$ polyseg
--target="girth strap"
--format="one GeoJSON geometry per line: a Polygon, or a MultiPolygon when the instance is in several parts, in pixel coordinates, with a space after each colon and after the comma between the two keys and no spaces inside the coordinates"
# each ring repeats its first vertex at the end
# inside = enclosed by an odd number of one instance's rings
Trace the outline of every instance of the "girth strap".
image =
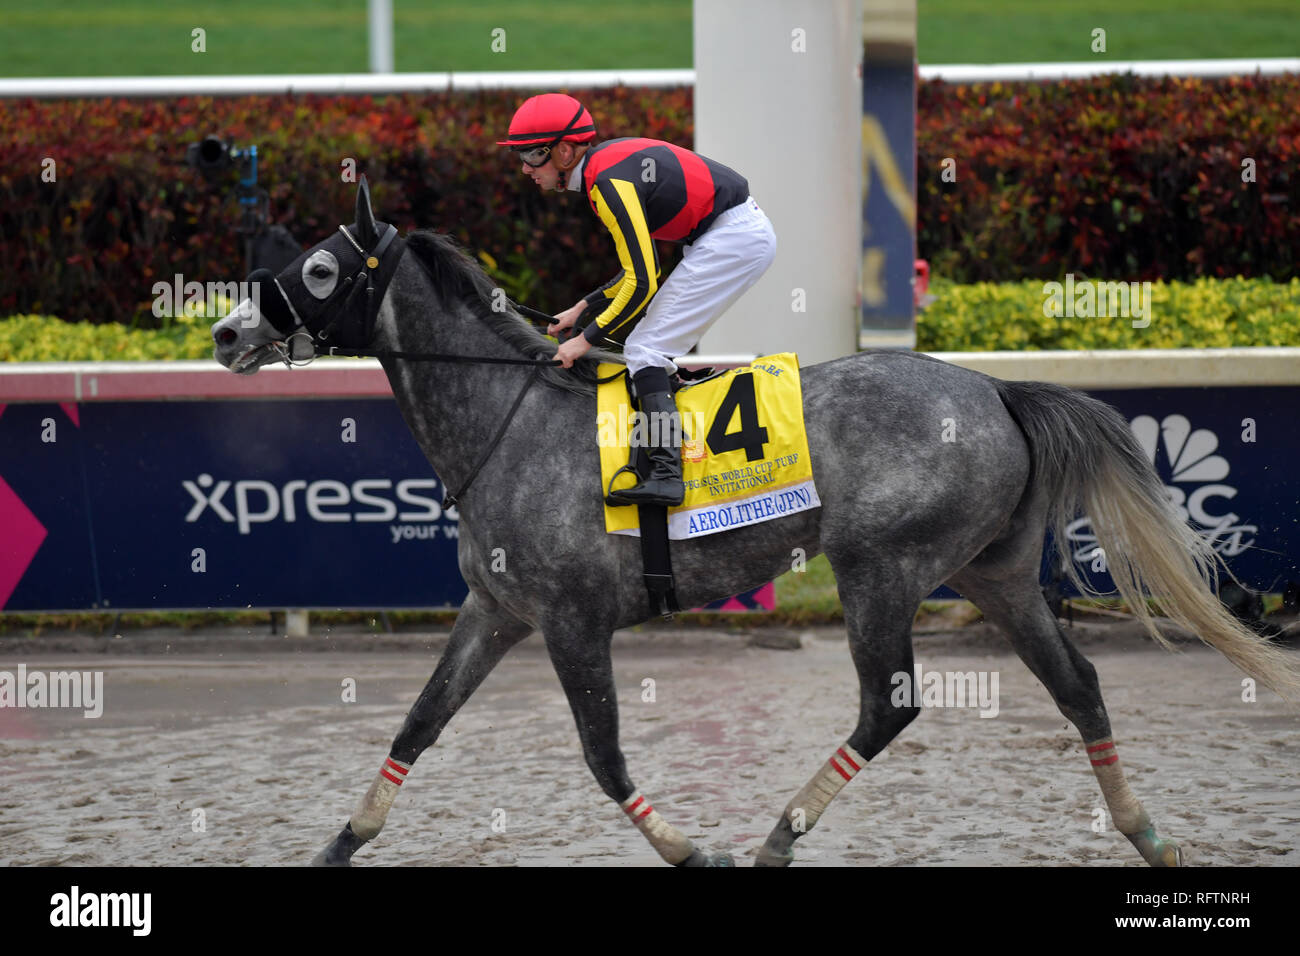
{"type": "Polygon", "coordinates": [[[644,581],[649,595],[651,611],[670,621],[673,614],[681,610],[675,591],[675,580],[672,572],[667,523],[667,507],[662,505],[639,505],[638,510],[644,581]]]}
{"type": "MultiPolygon", "coordinates": [[[[644,583],[648,593],[651,612],[669,620],[681,610],[675,591],[675,579],[672,571],[667,520],[667,505],[637,505],[644,583]]],[[[633,446],[626,468],[640,480],[645,480],[651,472],[651,464],[643,446],[633,446]]],[[[639,404],[633,396],[634,388],[630,373],[625,381],[629,401],[635,409],[639,404]]]]}

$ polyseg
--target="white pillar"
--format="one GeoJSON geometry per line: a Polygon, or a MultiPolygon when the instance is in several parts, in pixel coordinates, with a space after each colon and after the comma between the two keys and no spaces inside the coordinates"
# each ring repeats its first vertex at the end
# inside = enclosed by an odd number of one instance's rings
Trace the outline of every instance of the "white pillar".
{"type": "Polygon", "coordinates": [[[392,73],[394,69],[393,38],[393,16],[391,0],[368,0],[369,66],[371,73],[392,73]]]}
{"type": "Polygon", "coordinates": [[[775,259],[765,276],[718,320],[699,345],[699,352],[716,353],[797,351],[803,366],[853,353],[857,347],[857,293],[861,238],[861,0],[694,0],[695,111],[695,150],[736,170],[748,179],[752,193],[774,224],[779,247],[775,259]]]}

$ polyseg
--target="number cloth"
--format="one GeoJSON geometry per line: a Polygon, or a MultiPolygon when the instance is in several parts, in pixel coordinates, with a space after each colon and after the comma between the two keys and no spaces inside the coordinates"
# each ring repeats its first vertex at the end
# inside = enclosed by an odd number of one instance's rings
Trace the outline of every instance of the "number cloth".
{"type": "MultiPolygon", "coordinates": [[[[694,538],[772,519],[821,506],[815,487],[803,419],[798,360],[793,352],[757,358],[750,366],[678,391],[675,396],[681,419],[683,477],[686,490],[683,505],[667,509],[670,540],[694,538]]],[[[603,487],[607,488],[615,472],[628,462],[631,443],[655,444],[655,429],[668,426],[633,413],[623,377],[598,386],[597,429],[603,487]]],[[[637,508],[605,506],[606,531],[639,536],[637,508]]],[[[621,367],[603,362],[599,375],[613,375],[621,367]]],[[[624,472],[614,487],[635,484],[634,476],[624,472]]]]}

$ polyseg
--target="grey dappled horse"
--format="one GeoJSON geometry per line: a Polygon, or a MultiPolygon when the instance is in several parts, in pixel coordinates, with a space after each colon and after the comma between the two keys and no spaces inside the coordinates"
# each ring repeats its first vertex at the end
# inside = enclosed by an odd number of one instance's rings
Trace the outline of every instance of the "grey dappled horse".
{"type": "MultiPolygon", "coordinates": [[[[1164,612],[1279,693],[1293,697],[1300,686],[1296,669],[1284,654],[1235,623],[1203,582],[1214,553],[1176,514],[1125,421],[1111,407],[1072,390],[1047,384],[1006,382],[906,351],[872,351],[803,368],[802,388],[809,447],[821,508],[671,546],[681,607],[696,606],[761,585],[790,569],[793,549],[827,554],[838,583],[860,687],[860,714],[846,741],[788,804],[757,856],[758,864],[788,865],[795,840],[812,827],[839,789],[918,715],[919,707],[891,705],[892,675],[914,672],[910,629],[921,599],[945,582],[976,603],[999,628],[1080,734],[1115,824],[1153,866],[1181,863],[1178,845],[1159,835],[1123,777],[1094,668],[1069,642],[1041,594],[1038,578],[1044,536],[1087,508],[1121,594],[1159,641],[1142,589],[1158,597],[1164,612]],[[955,424],[957,441],[941,440],[947,418],[955,424]]],[[[444,652],[355,813],[315,862],[345,865],[358,848],[376,836],[410,767],[512,646],[539,629],[574,714],[587,763],[603,791],[625,810],[666,862],[679,865],[730,865],[727,855],[707,856],[655,811],[631,782],[618,742],[616,691],[610,657],[612,632],[651,617],[637,540],[604,532],[595,417],[594,360],[571,369],[406,360],[380,357],[404,418],[443,483],[457,491],[482,466],[459,500],[459,567],[470,589],[444,652]],[[489,570],[496,547],[508,554],[506,570],[489,570]],[[483,452],[506,421],[501,440],[482,462],[483,452]]],[[[290,353],[301,358],[326,347],[549,360],[556,346],[501,305],[488,277],[444,235],[417,231],[403,240],[374,218],[365,182],[358,192],[355,224],[309,250],[273,281],[263,275],[259,309],[250,300],[212,328],[219,362],[244,374],[290,353]]]]}

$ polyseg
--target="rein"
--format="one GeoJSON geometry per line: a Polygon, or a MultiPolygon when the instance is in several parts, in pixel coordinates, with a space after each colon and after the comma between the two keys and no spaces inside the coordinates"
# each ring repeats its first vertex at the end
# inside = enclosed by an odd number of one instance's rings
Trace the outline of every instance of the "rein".
{"type": "MultiPolygon", "coordinates": [[[[364,251],[343,225],[338,228],[362,257],[362,266],[356,275],[349,277],[333,295],[343,299],[343,305],[319,332],[313,332],[301,319],[285,291],[275,279],[275,286],[298,327],[281,342],[270,343],[288,367],[301,367],[309,364],[319,356],[331,333],[361,292],[365,292],[365,325],[369,334],[372,310],[377,307],[373,276],[382,256],[395,237],[396,229],[390,224],[380,242],[370,252],[364,251]],[[306,359],[294,360],[292,341],[299,336],[306,338],[310,354],[306,359]]],[[[348,349],[326,344],[328,356],[385,358],[409,361],[435,361],[469,364],[524,365],[532,369],[505,417],[473,468],[457,490],[447,492],[442,502],[443,510],[457,505],[460,498],[468,490],[503,438],[520,406],[543,368],[562,365],[558,359],[535,359],[461,355],[374,349],[348,349]]],[[[549,324],[555,320],[552,316],[510,301],[516,311],[533,322],[549,324]]],[[[595,379],[595,385],[604,384],[627,374],[625,368],[613,374],[595,379]]]]}
{"type": "MultiPolygon", "coordinates": [[[[559,359],[532,359],[480,356],[469,356],[441,353],[365,349],[345,350],[336,346],[330,346],[325,354],[331,357],[387,358],[411,361],[438,361],[467,364],[493,364],[530,366],[536,368],[561,366],[559,359]]],[[[322,354],[317,349],[316,342],[312,339],[313,354],[305,360],[293,360],[290,349],[282,348],[291,339],[299,335],[310,336],[309,332],[301,331],[289,336],[284,343],[275,343],[281,359],[289,366],[302,367],[309,364],[322,354]]],[[[528,317],[538,316],[543,321],[549,324],[554,318],[515,303],[510,303],[522,314],[532,313],[528,317]]],[[[624,369],[607,376],[596,378],[593,383],[598,385],[612,381],[628,373],[624,369]]]]}
{"type": "MultiPolygon", "coordinates": [[[[327,355],[331,357],[388,358],[410,361],[439,361],[470,364],[526,365],[538,368],[561,366],[559,359],[527,359],[484,356],[467,356],[442,353],[410,352],[390,350],[357,349],[345,350],[337,346],[327,346],[327,355]]],[[[283,343],[271,343],[281,358],[288,367],[304,367],[321,355],[320,345],[328,340],[330,332],[347,309],[343,309],[318,333],[312,333],[299,318],[302,327],[288,336],[283,343]],[[305,336],[312,351],[308,358],[295,360],[288,342],[298,336],[305,336]]],[[[533,322],[548,325],[555,321],[553,316],[512,301],[506,301],[522,316],[533,322]]],[[[626,374],[625,370],[594,380],[597,385],[612,381],[626,374]]],[[[381,252],[389,244],[385,241],[377,251],[381,252]]],[[[377,259],[370,259],[366,264],[377,263],[377,259]]],[[[281,289],[280,294],[288,301],[281,289]]],[[[349,240],[355,242],[349,234],[349,240]]]]}
{"type": "Polygon", "coordinates": [[[470,486],[503,437],[520,405],[540,372],[540,366],[535,366],[498,429],[495,435],[468,476],[456,492],[449,491],[444,497],[442,504],[444,510],[456,505],[459,499],[470,486]]]}

